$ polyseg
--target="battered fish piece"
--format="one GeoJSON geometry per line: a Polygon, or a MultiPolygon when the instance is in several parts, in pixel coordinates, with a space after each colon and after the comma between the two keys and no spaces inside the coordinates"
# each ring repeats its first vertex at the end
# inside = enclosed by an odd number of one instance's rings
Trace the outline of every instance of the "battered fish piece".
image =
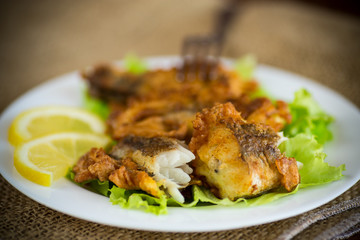
{"type": "Polygon", "coordinates": [[[237,72],[225,68],[219,64],[220,65],[215,66],[216,76],[210,79],[200,74],[195,74],[194,78],[187,80],[182,80],[178,79],[179,69],[174,68],[169,70],[157,70],[151,71],[147,74],[143,83],[140,87],[138,93],[139,93],[137,98],[143,101],[165,100],[169,102],[184,102],[188,105],[195,105],[198,111],[205,107],[213,106],[217,102],[224,102],[230,99],[234,99],[239,97],[243,94],[250,94],[256,91],[258,87],[257,83],[254,81],[245,81],[239,76],[237,72]]]}
{"type": "Polygon", "coordinates": [[[258,195],[268,190],[282,186],[288,191],[293,190],[298,184],[300,179],[295,159],[285,157],[279,150],[277,146],[280,136],[268,126],[260,124],[250,123],[243,119],[240,114],[230,102],[225,104],[217,104],[210,109],[208,108],[197,114],[196,119],[193,123],[194,131],[189,147],[191,151],[195,154],[196,158],[192,163],[194,170],[194,174],[201,179],[205,179],[203,183],[210,187],[214,194],[221,198],[229,198],[231,201],[241,197],[250,197],[258,195]]]}
{"type": "Polygon", "coordinates": [[[125,106],[129,98],[136,94],[139,87],[143,82],[143,75],[136,75],[125,72],[118,69],[107,64],[100,64],[90,69],[87,69],[82,72],[82,77],[88,82],[89,90],[90,95],[96,98],[99,98],[108,102],[114,102],[123,106],[125,106]]]}
{"type": "Polygon", "coordinates": [[[109,175],[116,169],[120,167],[120,162],[115,160],[108,156],[102,148],[98,149],[99,148],[92,148],[91,150],[80,158],[77,163],[73,168],[73,172],[75,173],[74,181],[79,183],[90,180],[98,179],[102,181],[108,180],[109,175]]]}
{"type": "Polygon", "coordinates": [[[123,188],[129,190],[142,190],[156,197],[160,197],[163,193],[160,189],[158,184],[156,182],[147,172],[143,170],[130,158],[126,158],[121,161],[121,167],[111,173],[109,177],[109,180],[116,184],[118,187],[123,188]]]}
{"type": "Polygon", "coordinates": [[[150,70],[140,75],[135,75],[120,70],[114,66],[106,65],[99,65],[91,69],[84,71],[83,76],[88,83],[91,96],[107,101],[111,110],[110,118],[108,120],[108,132],[114,139],[119,140],[128,135],[136,135],[146,137],[156,137],[160,136],[176,138],[180,140],[184,140],[189,143],[192,133],[192,123],[196,113],[205,107],[212,107],[217,101],[222,103],[232,99],[237,99],[243,95],[252,94],[257,88],[257,83],[254,81],[243,81],[236,71],[229,70],[220,65],[214,66],[217,74],[211,79],[198,73],[192,79],[179,79],[179,69],[175,68],[167,69],[150,70]]]}
{"type": "Polygon", "coordinates": [[[156,182],[148,173],[129,158],[127,158],[120,160],[116,160],[106,154],[103,149],[92,148],[89,152],[82,156],[73,168],[75,174],[74,181],[80,183],[85,181],[98,179],[101,181],[109,180],[119,187],[129,190],[142,190],[156,197],[161,196],[162,192],[156,182]]]}
{"type": "Polygon", "coordinates": [[[244,95],[239,98],[233,101],[231,101],[234,105],[237,111],[239,111],[242,117],[247,120],[247,122],[257,123],[261,123],[265,124],[269,126],[276,132],[280,131],[284,128],[286,124],[290,124],[292,119],[288,105],[284,101],[278,100],[273,104],[270,99],[264,97],[260,97],[252,100],[248,95],[244,95]]]}
{"type": "Polygon", "coordinates": [[[130,158],[149,173],[156,182],[164,186],[166,192],[176,200],[180,202],[184,202],[184,198],[180,192],[179,189],[186,187],[189,183],[191,179],[189,175],[193,171],[187,164],[196,157],[178,141],[174,139],[162,137],[147,138],[138,136],[128,135],[114,147],[110,154],[114,159],[123,159],[130,158]]]}
{"type": "Polygon", "coordinates": [[[146,102],[162,100],[169,102],[184,102],[190,106],[196,105],[198,111],[203,108],[212,106],[215,102],[224,102],[230,99],[235,99],[239,97],[243,94],[250,94],[257,90],[258,84],[254,81],[243,81],[236,71],[226,69],[220,65],[215,66],[217,73],[215,79],[208,79],[197,73],[195,78],[190,80],[181,80],[178,78],[179,74],[179,68],[150,70],[140,75],[134,75],[130,73],[122,71],[115,66],[107,65],[99,65],[82,73],[83,77],[88,83],[91,96],[105,100],[111,103],[115,102],[125,107],[131,107],[133,103],[146,102]]]}
{"type": "Polygon", "coordinates": [[[109,131],[112,137],[113,138],[119,140],[128,135],[134,135],[146,137],[159,137],[157,136],[173,137],[182,140],[191,137],[192,127],[192,122],[195,118],[195,112],[192,108],[188,108],[183,104],[179,102],[174,102],[162,101],[157,101],[143,102],[135,104],[124,111],[121,112],[113,113],[108,120],[109,131]]]}

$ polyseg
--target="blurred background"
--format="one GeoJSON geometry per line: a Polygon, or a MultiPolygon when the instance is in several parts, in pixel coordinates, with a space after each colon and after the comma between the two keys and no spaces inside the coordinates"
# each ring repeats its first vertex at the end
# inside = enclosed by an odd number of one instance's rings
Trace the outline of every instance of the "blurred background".
{"type": "MultiPolygon", "coordinates": [[[[141,57],[156,55],[176,55],[180,53],[183,39],[188,35],[205,34],[211,31],[215,16],[224,2],[220,0],[138,0],[134,1],[118,0],[81,0],[73,1],[69,0],[55,1],[44,0],[16,1],[2,1],[0,11],[0,111],[27,90],[55,76],[101,62],[108,62],[120,59],[130,52],[135,53],[141,57]]],[[[261,64],[267,64],[300,74],[315,80],[337,91],[360,107],[360,72],[360,13],[357,1],[313,0],[261,1],[252,0],[243,0],[239,8],[238,12],[229,29],[223,53],[227,57],[236,58],[248,53],[254,53],[261,64]]]]}

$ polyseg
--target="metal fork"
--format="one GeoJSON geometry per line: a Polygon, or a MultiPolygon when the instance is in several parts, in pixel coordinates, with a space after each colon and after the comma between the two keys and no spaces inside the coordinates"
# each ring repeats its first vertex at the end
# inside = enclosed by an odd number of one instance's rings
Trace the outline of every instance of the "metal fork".
{"type": "Polygon", "coordinates": [[[190,36],[184,39],[181,53],[182,59],[182,65],[178,72],[178,79],[181,81],[190,81],[199,78],[207,81],[216,78],[218,61],[222,51],[226,31],[230,22],[234,16],[238,6],[239,0],[228,0],[217,17],[212,34],[201,36],[190,36]]]}

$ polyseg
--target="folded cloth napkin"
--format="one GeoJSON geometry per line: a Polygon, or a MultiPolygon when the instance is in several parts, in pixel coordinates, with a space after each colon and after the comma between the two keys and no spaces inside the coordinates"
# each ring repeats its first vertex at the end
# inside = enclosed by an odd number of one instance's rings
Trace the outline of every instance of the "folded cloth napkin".
{"type": "MultiPolygon", "coordinates": [[[[291,239],[298,234],[314,223],[328,218],[335,215],[354,208],[360,207],[360,196],[350,200],[344,201],[331,207],[306,215],[302,217],[292,226],[281,234],[278,239],[282,240],[286,240],[291,239]]],[[[360,213],[356,212],[332,227],[327,229],[320,234],[314,239],[344,239],[349,237],[359,232],[360,232],[360,213]]]]}

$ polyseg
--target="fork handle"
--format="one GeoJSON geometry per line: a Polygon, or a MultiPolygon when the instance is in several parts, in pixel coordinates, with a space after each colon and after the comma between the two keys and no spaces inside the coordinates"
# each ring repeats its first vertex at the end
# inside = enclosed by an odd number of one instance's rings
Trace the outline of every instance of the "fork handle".
{"type": "Polygon", "coordinates": [[[224,42],[223,41],[225,37],[225,34],[231,21],[234,17],[237,10],[237,8],[240,2],[240,0],[228,0],[224,7],[223,8],[220,12],[216,21],[213,34],[213,37],[220,42],[224,42]]]}

